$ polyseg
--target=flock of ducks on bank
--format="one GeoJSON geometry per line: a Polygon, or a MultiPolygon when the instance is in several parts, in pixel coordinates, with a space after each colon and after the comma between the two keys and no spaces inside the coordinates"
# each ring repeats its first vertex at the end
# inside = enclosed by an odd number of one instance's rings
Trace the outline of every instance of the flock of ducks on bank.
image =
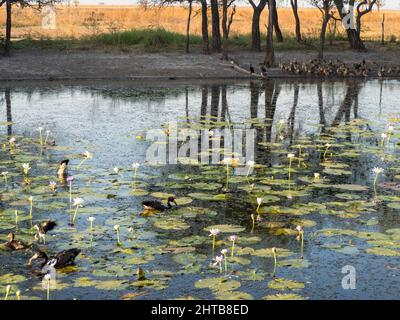
{"type": "Polygon", "coordinates": [[[400,76],[400,66],[392,67],[380,67],[375,63],[367,63],[364,58],[360,63],[347,64],[342,61],[338,60],[333,61],[331,60],[326,61],[317,59],[314,59],[307,62],[299,62],[295,60],[288,62],[283,62],[279,64],[279,68],[283,71],[298,75],[314,77],[330,77],[349,78],[377,76],[380,78],[391,76],[400,76]]]}
{"type": "MultiPolygon", "coordinates": [[[[41,268],[47,266],[59,269],[69,266],[74,265],[75,258],[81,253],[81,249],[73,248],[68,250],[64,250],[50,257],[43,251],[34,244],[27,244],[21,241],[15,239],[15,234],[12,232],[8,232],[7,241],[4,245],[5,249],[13,251],[20,251],[30,249],[36,253],[28,260],[27,267],[32,267],[34,261],[42,258],[41,268]]],[[[164,211],[172,208],[172,203],[178,205],[174,197],[169,197],[167,200],[167,207],[158,200],[153,200],[143,201],[142,204],[146,212],[153,211],[164,211]]],[[[46,234],[57,226],[56,222],[49,220],[39,222],[32,227],[38,231],[34,238],[45,244],[46,234]]],[[[57,169],[57,177],[65,180],[68,175],[68,168],[69,160],[62,160],[57,169]]]]}

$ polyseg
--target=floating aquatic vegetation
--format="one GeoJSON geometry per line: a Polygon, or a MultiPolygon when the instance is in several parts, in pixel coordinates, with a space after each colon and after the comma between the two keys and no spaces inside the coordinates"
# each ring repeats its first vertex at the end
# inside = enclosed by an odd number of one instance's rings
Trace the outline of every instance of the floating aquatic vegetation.
{"type": "MultiPolygon", "coordinates": [[[[163,289],[176,292],[171,297],[211,299],[252,299],[268,294],[264,299],[306,299],[288,290],[300,290],[309,283],[312,297],[320,297],[314,287],[326,288],[319,280],[309,276],[332,271],[332,262],[350,256],[363,259],[372,273],[400,255],[400,234],[396,212],[400,207],[399,186],[400,168],[396,153],[400,135],[389,127],[383,130],[386,135],[383,144],[375,128],[382,128],[382,120],[351,119],[343,125],[325,127],[312,121],[303,121],[306,132],[295,124],[296,131],[293,136],[282,126],[268,142],[265,132],[277,123],[271,119],[237,120],[238,113],[233,110],[229,127],[234,128],[249,124],[257,130],[262,130],[254,161],[247,161],[242,176],[233,172],[235,155],[222,142],[216,131],[228,125],[218,117],[202,117],[199,124],[196,116],[185,118],[178,128],[211,129],[210,140],[217,145],[197,155],[211,157],[214,150],[226,159],[225,163],[192,165],[188,162],[177,165],[149,167],[143,158],[145,128],[133,129],[122,125],[117,136],[123,147],[102,145],[102,139],[91,135],[98,130],[74,131],[73,136],[57,137],[59,129],[42,136],[39,147],[38,137],[28,138],[17,134],[23,126],[13,126],[15,136],[1,136],[0,171],[1,175],[0,240],[6,241],[6,234],[12,229],[19,241],[31,242],[33,234],[32,224],[49,219],[57,221],[58,225],[48,236],[52,239],[46,249],[53,253],[76,246],[84,252],[75,266],[64,269],[57,274],[61,280],[56,289],[51,288],[51,299],[88,298],[118,298],[127,299],[164,297],[163,289]],[[174,195],[178,206],[167,212],[146,216],[139,215],[141,196],[148,194],[161,200],[174,195]],[[55,180],[56,159],[68,159],[79,164],[73,168],[80,169],[88,159],[94,159],[82,170],[73,172],[75,180],[55,180]],[[374,163],[384,163],[386,182],[380,174],[375,176],[373,189],[367,175],[374,163]],[[127,163],[133,149],[140,164],[140,176],[132,165],[130,170],[121,170],[116,164],[127,163]],[[217,229],[221,232],[213,238],[213,255],[209,251],[209,229],[217,229]],[[85,206],[76,210],[73,199],[84,196],[85,206]],[[85,149],[96,151],[96,158],[90,153],[80,154],[85,149]],[[184,281],[187,292],[183,294],[179,281],[184,281]],[[323,255],[329,263],[315,263],[323,255]],[[230,241],[230,235],[239,235],[239,241],[230,241]],[[69,228],[67,214],[74,223],[74,228],[69,228]],[[210,270],[210,258],[214,258],[215,268],[210,270]],[[135,270],[147,271],[143,278],[135,270]],[[71,145],[59,145],[63,141],[71,141],[71,145]],[[198,284],[206,280],[212,278],[209,284],[198,284]],[[56,147],[49,139],[58,139],[56,147]],[[28,164],[26,175],[22,164],[28,164]],[[309,251],[314,259],[307,260],[309,251]],[[375,198],[369,197],[374,188],[375,198]],[[272,271],[276,277],[271,280],[272,271]]],[[[7,284],[12,287],[8,299],[45,299],[42,283],[23,268],[12,268],[25,263],[24,251],[17,254],[1,251],[0,258],[7,257],[0,273],[0,288],[5,296],[7,284]]],[[[383,270],[377,277],[384,283],[386,275],[383,270]]]]}
{"type": "Polygon", "coordinates": [[[297,294],[276,294],[274,295],[270,295],[263,297],[263,300],[303,300],[305,299],[301,296],[297,294]]]}
{"type": "Polygon", "coordinates": [[[304,284],[303,283],[292,280],[281,278],[275,278],[268,283],[268,287],[271,289],[282,291],[291,290],[299,290],[304,288],[304,284]]]}

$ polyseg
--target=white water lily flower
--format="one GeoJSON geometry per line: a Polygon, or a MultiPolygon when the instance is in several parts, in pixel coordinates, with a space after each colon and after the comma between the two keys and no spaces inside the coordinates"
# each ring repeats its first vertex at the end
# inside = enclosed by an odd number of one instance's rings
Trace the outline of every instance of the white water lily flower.
{"type": "Polygon", "coordinates": [[[7,176],[9,172],[8,171],[4,171],[2,172],[1,173],[2,176],[7,176]]]}
{"type": "Polygon", "coordinates": [[[290,159],[290,158],[294,158],[295,156],[295,154],[291,153],[290,153],[286,156],[290,159]]]}
{"type": "Polygon", "coordinates": [[[233,160],[232,158],[224,158],[223,161],[224,164],[231,165],[233,160]]]}
{"type": "Polygon", "coordinates": [[[386,133],[382,133],[381,136],[382,139],[386,139],[387,138],[387,134],[386,133]]]}
{"type": "Polygon", "coordinates": [[[209,236],[217,236],[220,232],[220,230],[218,229],[211,229],[209,230],[210,234],[209,236]]]}
{"type": "Polygon", "coordinates": [[[325,145],[328,149],[329,148],[332,146],[330,143],[326,143],[325,145]]]}
{"type": "Polygon", "coordinates": [[[231,235],[229,238],[229,240],[233,242],[237,241],[238,237],[235,235],[231,235]]]}
{"type": "Polygon", "coordinates": [[[43,130],[43,127],[39,127],[38,130],[41,131],[43,130]]]}
{"type": "Polygon", "coordinates": [[[132,166],[133,169],[138,169],[140,166],[140,164],[138,163],[133,163],[132,166]]]}
{"type": "Polygon", "coordinates": [[[296,227],[296,231],[300,232],[299,233],[303,232],[303,227],[299,225],[297,226],[296,227]]]}
{"type": "Polygon", "coordinates": [[[220,256],[216,256],[215,261],[212,265],[215,266],[222,263],[224,257],[222,255],[220,256]]]}
{"type": "Polygon", "coordinates": [[[248,161],[247,164],[247,166],[252,167],[254,167],[255,166],[255,162],[253,161],[248,161]]]}
{"type": "Polygon", "coordinates": [[[51,276],[50,273],[48,273],[44,276],[44,280],[49,281],[51,280],[51,276]]]}
{"type": "Polygon", "coordinates": [[[314,173],[314,178],[318,180],[319,178],[320,180],[320,173],[314,173]]]}
{"type": "Polygon", "coordinates": [[[31,202],[33,201],[33,196],[31,196],[27,199],[31,202]]]}
{"type": "Polygon", "coordinates": [[[93,157],[92,153],[88,152],[90,151],[85,151],[83,154],[83,156],[87,158],[88,159],[92,159],[93,157]]]}
{"type": "Polygon", "coordinates": [[[26,174],[28,174],[30,169],[32,168],[30,167],[29,163],[24,163],[22,164],[23,172],[26,174]]]}
{"type": "Polygon", "coordinates": [[[76,207],[83,207],[84,201],[82,198],[74,198],[73,201],[73,206],[76,207]]]}
{"type": "Polygon", "coordinates": [[[114,230],[118,231],[120,229],[120,225],[114,225],[114,228],[113,226],[114,230]]]}
{"type": "Polygon", "coordinates": [[[57,185],[57,183],[53,181],[50,181],[49,184],[50,187],[56,187],[57,185]]]}
{"type": "Polygon", "coordinates": [[[383,168],[375,167],[375,169],[374,167],[372,171],[376,174],[379,174],[384,172],[384,169],[383,168]]]}
{"type": "Polygon", "coordinates": [[[89,223],[90,222],[94,222],[96,220],[95,217],[92,216],[88,218],[89,223]]]}
{"type": "Polygon", "coordinates": [[[14,144],[16,140],[16,139],[17,138],[13,137],[9,139],[9,143],[11,144],[14,144]]]}
{"type": "Polygon", "coordinates": [[[118,167],[114,167],[113,169],[114,173],[118,174],[120,170],[118,167]]]}
{"type": "Polygon", "coordinates": [[[260,205],[261,205],[262,201],[263,198],[259,197],[257,199],[257,204],[260,205]]]}
{"type": "Polygon", "coordinates": [[[223,255],[226,255],[228,251],[227,249],[222,249],[221,252],[223,255]]]}
{"type": "Polygon", "coordinates": [[[392,126],[388,126],[388,133],[391,133],[389,134],[393,133],[394,129],[394,127],[392,126]]]}

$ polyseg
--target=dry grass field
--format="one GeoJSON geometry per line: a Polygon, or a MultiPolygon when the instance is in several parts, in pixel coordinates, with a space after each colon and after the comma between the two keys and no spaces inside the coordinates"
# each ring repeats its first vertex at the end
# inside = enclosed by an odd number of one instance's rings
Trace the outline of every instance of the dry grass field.
{"type": "MultiPolygon", "coordinates": [[[[184,34],[185,29],[187,10],[183,7],[150,8],[146,9],[134,6],[99,6],[57,6],[56,11],[56,30],[47,30],[42,28],[42,20],[43,14],[30,8],[23,9],[15,7],[13,14],[13,38],[30,38],[34,39],[53,38],[80,38],[88,35],[113,32],[134,29],[160,28],[184,34]]],[[[382,11],[367,15],[364,20],[363,33],[364,39],[375,40],[380,39],[382,14],[386,14],[386,38],[394,40],[400,37],[399,11],[382,11]]],[[[320,12],[315,9],[301,9],[300,14],[303,34],[308,37],[318,37],[320,22],[320,12]]],[[[251,24],[252,8],[240,7],[237,11],[232,28],[232,34],[242,35],[251,33],[251,24]]],[[[294,21],[291,9],[287,8],[279,8],[279,14],[281,28],[286,35],[293,35],[294,21]]],[[[201,30],[199,8],[195,7],[191,30],[191,34],[200,34],[201,30]]],[[[5,12],[3,7],[0,11],[0,32],[4,34],[5,12]]],[[[261,27],[264,31],[267,12],[264,12],[261,27]]],[[[338,34],[343,33],[343,29],[338,25],[338,34]]]]}

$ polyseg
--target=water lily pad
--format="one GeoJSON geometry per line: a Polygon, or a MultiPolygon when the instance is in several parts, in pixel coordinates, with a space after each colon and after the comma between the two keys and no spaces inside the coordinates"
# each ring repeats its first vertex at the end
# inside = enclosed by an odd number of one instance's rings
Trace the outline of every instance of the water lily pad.
{"type": "Polygon", "coordinates": [[[220,229],[218,230],[222,233],[239,233],[245,230],[245,227],[244,227],[237,225],[229,225],[225,224],[227,225],[214,225],[204,228],[204,230],[208,232],[211,229],[220,229]]]}
{"type": "Polygon", "coordinates": [[[274,295],[270,295],[263,297],[263,300],[303,300],[305,299],[301,296],[297,294],[276,294],[274,295]]]}
{"type": "Polygon", "coordinates": [[[182,220],[178,218],[170,217],[166,218],[162,219],[164,220],[158,220],[154,222],[154,226],[157,228],[165,230],[184,230],[190,228],[190,225],[189,225],[182,220]]]}
{"type": "Polygon", "coordinates": [[[299,290],[304,288],[304,284],[303,283],[292,280],[281,278],[276,278],[267,284],[270,289],[285,291],[286,290],[299,290]]]}
{"type": "Polygon", "coordinates": [[[217,292],[230,291],[234,290],[240,287],[240,282],[235,280],[231,280],[225,277],[213,277],[211,278],[201,279],[195,282],[195,288],[202,289],[207,288],[217,292]]]}

